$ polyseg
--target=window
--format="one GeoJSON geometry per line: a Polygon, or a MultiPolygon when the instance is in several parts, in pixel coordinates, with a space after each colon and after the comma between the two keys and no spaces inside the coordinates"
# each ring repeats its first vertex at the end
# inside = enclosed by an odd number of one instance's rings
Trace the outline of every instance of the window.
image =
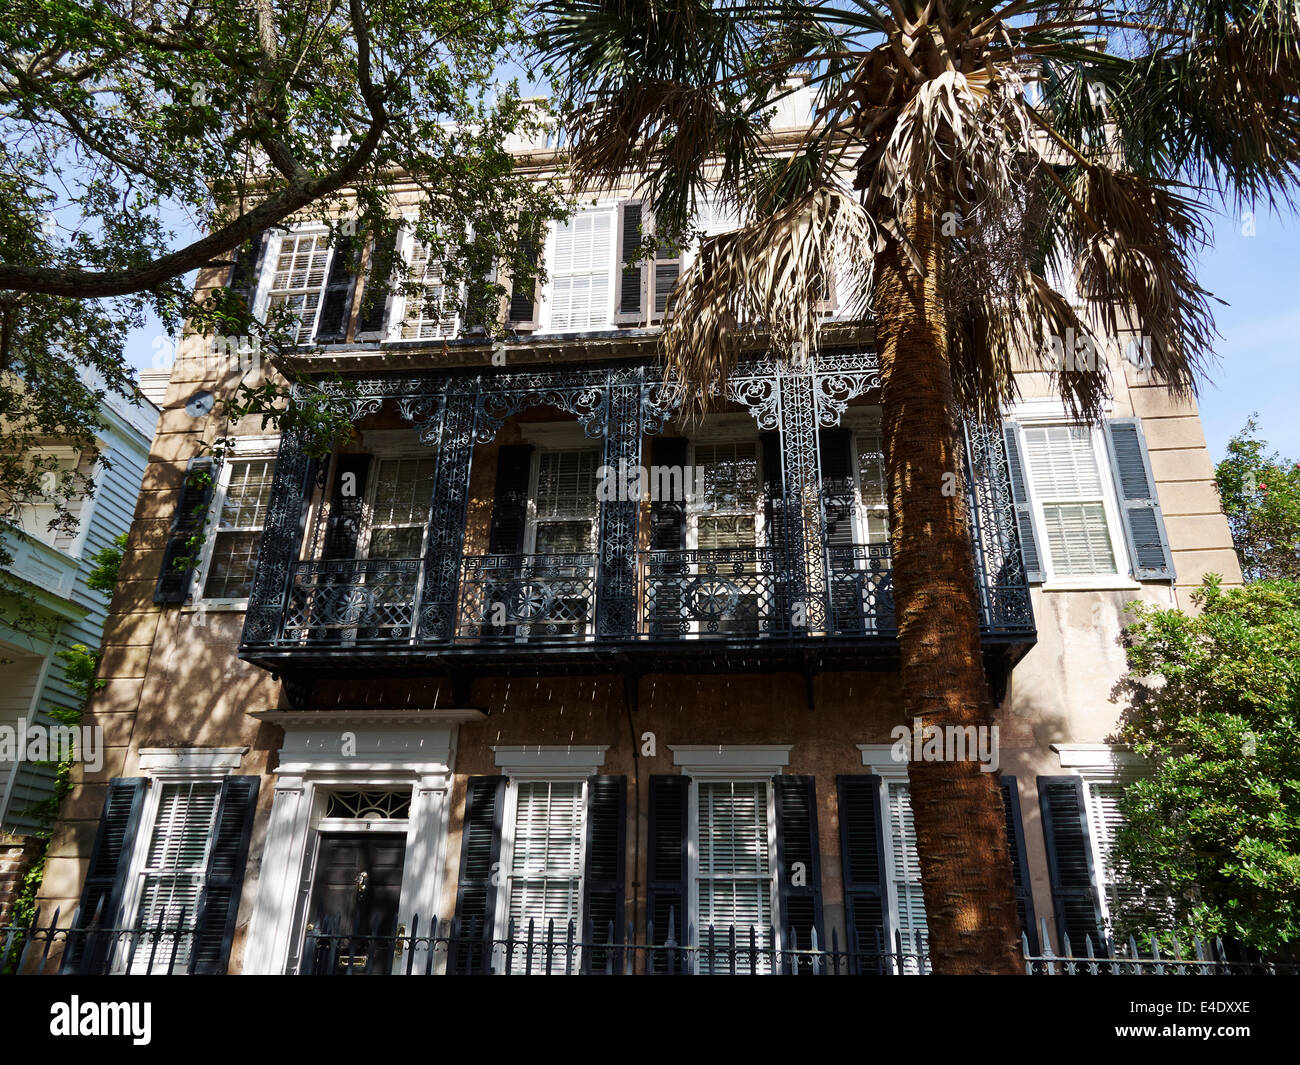
{"type": "MultiPolygon", "coordinates": [[[[773,917],[776,892],[771,787],[766,781],[703,781],[697,784],[697,856],[695,873],[697,938],[700,947],[699,969],[702,973],[725,972],[730,967],[726,951],[709,952],[711,932],[718,947],[727,947],[731,929],[735,930],[737,948],[748,947],[752,931],[757,946],[767,949],[775,930],[773,917]]],[[[758,969],[770,972],[771,955],[759,955],[758,969]]]]}
{"type": "Polygon", "coordinates": [[[458,327],[457,296],[444,285],[443,272],[443,260],[434,256],[430,245],[413,239],[410,256],[410,279],[421,284],[422,294],[407,297],[400,335],[401,339],[449,338],[456,335],[458,327]]]}
{"type": "MultiPolygon", "coordinates": [[[[526,962],[529,925],[532,921],[534,943],[543,942],[553,921],[555,942],[564,944],[572,920],[575,942],[581,939],[585,783],[580,780],[512,780],[514,799],[511,851],[507,867],[505,912],[514,925],[515,937],[525,942],[515,948],[511,964],[512,970],[522,970],[526,962]]],[[[544,950],[534,950],[533,963],[535,969],[545,965],[544,950]]],[[[554,963],[564,966],[565,948],[557,946],[554,963]]]]}
{"type": "Polygon", "coordinates": [[[1114,935],[1117,920],[1122,913],[1136,917],[1139,924],[1149,927],[1160,927],[1167,916],[1169,888],[1158,884],[1141,886],[1125,884],[1123,871],[1113,855],[1116,838],[1125,822],[1119,804],[1126,786],[1121,780],[1084,779],[1084,795],[1099,891],[1103,922],[1108,935],[1114,935]],[[1141,919],[1143,914],[1151,915],[1148,920],[1141,919]]]}
{"type": "Polygon", "coordinates": [[[432,503],[435,460],[430,456],[381,458],[375,482],[368,555],[371,559],[418,559],[423,557],[423,541],[432,503]]]}
{"type": "MultiPolygon", "coordinates": [[[[221,785],[214,782],[172,782],[162,784],[151,838],[140,876],[139,900],[134,918],[127,927],[159,927],[193,929],[204,883],[221,785]]],[[[177,971],[184,971],[189,961],[191,937],[183,936],[178,939],[160,939],[150,959],[152,943],[145,943],[132,961],[132,972],[160,971],[173,962],[177,971]]]]}
{"type": "Polygon", "coordinates": [[[869,544],[887,543],[889,538],[888,523],[888,494],[886,485],[879,411],[871,411],[855,431],[855,455],[860,504],[860,525],[865,542],[869,544]]]}
{"type": "Polygon", "coordinates": [[[538,455],[534,507],[534,543],[532,551],[536,554],[560,554],[585,553],[592,550],[598,506],[596,490],[596,476],[599,457],[595,449],[541,451],[538,455]]]}
{"type": "Polygon", "coordinates": [[[1047,560],[1053,576],[1071,578],[1118,574],[1117,551],[1112,515],[1093,433],[1089,428],[1071,425],[1025,426],[1023,435],[1030,492],[1047,547],[1047,560]]]}
{"type": "Polygon", "coordinates": [[[693,524],[697,548],[701,550],[754,547],[758,543],[761,484],[755,443],[748,441],[695,444],[695,465],[703,470],[704,496],[695,503],[693,524]]]}
{"type": "MultiPolygon", "coordinates": [[[[887,784],[888,845],[889,849],[888,862],[891,898],[894,919],[893,926],[898,931],[904,954],[903,973],[914,974],[920,971],[917,956],[926,953],[928,937],[915,832],[907,783],[891,782],[887,784]]],[[[892,942],[886,949],[894,950],[892,942]]]]}
{"type": "Polygon", "coordinates": [[[613,294],[612,285],[614,250],[614,210],[581,211],[568,221],[555,225],[551,257],[550,316],[549,328],[553,331],[573,331],[603,328],[610,326],[613,294]]]}
{"type": "Polygon", "coordinates": [[[330,252],[327,233],[287,233],[281,236],[277,258],[271,282],[270,308],[286,307],[297,322],[297,339],[299,343],[308,343],[314,335],[329,268],[330,252]]]}
{"type": "Polygon", "coordinates": [[[261,533],[270,503],[274,460],[270,458],[232,460],[228,463],[224,490],[220,502],[203,594],[204,599],[229,600],[246,599],[251,591],[261,533]]]}

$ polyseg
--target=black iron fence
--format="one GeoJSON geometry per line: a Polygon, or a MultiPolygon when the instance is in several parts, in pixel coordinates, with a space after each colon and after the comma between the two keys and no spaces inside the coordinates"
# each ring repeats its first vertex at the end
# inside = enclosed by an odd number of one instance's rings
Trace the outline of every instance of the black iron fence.
{"type": "MultiPolygon", "coordinates": [[[[507,924],[502,937],[468,935],[456,921],[436,920],[422,927],[418,917],[387,932],[343,930],[339,917],[325,917],[307,932],[288,972],[303,975],[926,975],[932,970],[923,940],[895,934],[888,945],[877,941],[873,949],[842,945],[835,930],[824,945],[813,930],[803,934],[792,927],[778,937],[775,929],[705,927],[677,932],[673,919],[659,937],[651,923],[644,942],[637,942],[629,925],[620,941],[613,927],[579,929],[575,922],[507,924]]],[[[173,920],[148,927],[98,928],[59,927],[57,910],[49,923],[42,926],[39,913],[29,926],[0,927],[0,974],[57,972],[87,975],[176,975],[196,973],[195,930],[183,911],[173,920]]],[[[1053,953],[1044,923],[1041,954],[1032,952],[1027,938],[1022,938],[1026,974],[1035,975],[1300,975],[1300,964],[1247,958],[1230,953],[1221,941],[1163,944],[1154,937],[1141,944],[1136,938],[1095,951],[1090,939],[1077,951],[1066,936],[1061,954],[1053,953]]]]}

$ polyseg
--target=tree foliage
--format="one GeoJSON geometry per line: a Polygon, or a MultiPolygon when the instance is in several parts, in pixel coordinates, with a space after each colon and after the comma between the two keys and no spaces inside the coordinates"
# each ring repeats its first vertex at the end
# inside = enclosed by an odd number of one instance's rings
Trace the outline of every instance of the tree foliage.
{"type": "Polygon", "coordinates": [[[1152,763],[1153,771],[1127,786],[1120,806],[1127,823],[1116,838],[1116,858],[1130,896],[1160,897],[1164,903],[1123,913],[1120,929],[1176,933],[1186,944],[1194,934],[1206,940],[1220,936],[1272,957],[1300,957],[1300,681],[1300,582],[1266,581],[1226,591],[1210,576],[1196,595],[1198,614],[1137,604],[1127,652],[1132,705],[1119,737],[1152,763]]]}
{"type": "Polygon", "coordinates": [[[1300,464],[1268,452],[1268,443],[1259,437],[1256,417],[1251,417],[1242,431],[1228,442],[1225,458],[1216,466],[1216,480],[1246,581],[1280,578],[1300,581],[1300,464]]]}

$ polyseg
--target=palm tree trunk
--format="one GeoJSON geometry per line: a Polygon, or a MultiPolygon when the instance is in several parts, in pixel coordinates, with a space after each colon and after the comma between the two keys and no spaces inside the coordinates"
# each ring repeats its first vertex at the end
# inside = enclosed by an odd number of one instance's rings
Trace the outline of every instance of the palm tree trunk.
{"type": "MultiPolygon", "coordinates": [[[[900,637],[904,723],[911,728],[918,717],[927,726],[992,726],[994,713],[982,662],[972,544],[963,492],[951,486],[964,486],[961,444],[956,422],[941,283],[940,249],[930,210],[920,206],[909,223],[909,235],[925,266],[926,277],[919,277],[893,241],[877,262],[875,291],[876,335],[882,374],[882,436],[889,491],[895,601],[900,637]]],[[[909,765],[910,790],[933,967],[941,973],[1024,973],[999,776],[981,771],[978,761],[913,761],[909,765]]]]}

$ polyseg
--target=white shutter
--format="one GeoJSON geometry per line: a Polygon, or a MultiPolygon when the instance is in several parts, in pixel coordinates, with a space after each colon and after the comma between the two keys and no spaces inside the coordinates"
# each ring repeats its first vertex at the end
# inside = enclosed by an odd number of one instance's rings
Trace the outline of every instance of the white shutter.
{"type": "MultiPolygon", "coordinates": [[[[771,840],[768,815],[768,786],[764,781],[701,782],[698,787],[698,863],[697,870],[698,912],[697,942],[707,946],[710,927],[714,930],[716,945],[726,946],[731,928],[735,928],[737,948],[748,947],[751,928],[759,945],[766,948],[773,925],[772,902],[771,840]]],[[[723,970],[729,963],[725,954],[710,955],[706,952],[701,955],[701,971],[723,970]]],[[[759,958],[759,970],[769,971],[770,957],[759,958]]],[[[738,968],[748,969],[748,957],[736,959],[738,968]]]]}
{"type": "MultiPolygon", "coordinates": [[[[220,791],[220,783],[213,782],[165,783],[160,793],[153,832],[143,871],[140,899],[136,912],[135,926],[150,929],[158,927],[176,929],[184,912],[184,928],[192,929],[202,890],[220,791]]],[[[134,972],[143,972],[150,968],[150,953],[153,972],[164,971],[175,953],[175,969],[182,972],[188,963],[192,939],[187,936],[178,941],[173,938],[161,938],[156,948],[148,937],[140,942],[132,967],[134,972]]]]}
{"type": "Polygon", "coordinates": [[[579,212],[568,221],[556,225],[552,248],[550,302],[550,330],[559,332],[606,328],[610,325],[614,247],[614,210],[603,210],[579,212]]]}
{"type": "Polygon", "coordinates": [[[1110,527],[1106,512],[1103,483],[1090,428],[1062,425],[1025,428],[1023,433],[1025,457],[1031,493],[1040,508],[1052,572],[1059,577],[1117,573],[1110,527]]]}
{"type": "MultiPolygon", "coordinates": [[[[516,938],[527,941],[529,921],[534,922],[534,943],[544,943],[549,923],[554,922],[555,943],[564,944],[569,921],[573,920],[575,941],[581,940],[581,894],[584,827],[584,784],[580,781],[522,781],[515,784],[516,798],[509,890],[508,916],[513,920],[516,938]]],[[[511,968],[521,970],[527,953],[525,945],[516,948],[511,968]]],[[[534,967],[542,965],[542,950],[534,953],[534,967]]],[[[563,962],[563,952],[558,950],[555,961],[563,962]]]]}
{"type": "Polygon", "coordinates": [[[1101,497],[1102,487],[1090,430],[1079,426],[1026,427],[1025,434],[1027,460],[1034,488],[1045,498],[1101,497]]]}
{"type": "MultiPolygon", "coordinates": [[[[928,927],[925,914],[915,830],[907,784],[891,782],[888,786],[888,810],[890,830],[890,872],[897,908],[897,927],[905,953],[918,954],[925,951],[928,940],[928,927]]],[[[915,958],[905,960],[904,970],[909,973],[919,972],[919,967],[915,958]]]]}

